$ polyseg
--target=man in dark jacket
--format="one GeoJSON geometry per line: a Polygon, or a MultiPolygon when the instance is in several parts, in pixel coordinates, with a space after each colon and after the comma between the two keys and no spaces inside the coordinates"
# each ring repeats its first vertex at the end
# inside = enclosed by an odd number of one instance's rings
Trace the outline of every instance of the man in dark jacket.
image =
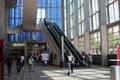
{"type": "Polygon", "coordinates": [[[17,72],[18,74],[21,70],[21,58],[19,54],[17,57],[16,67],[17,65],[17,72]]]}
{"type": "Polygon", "coordinates": [[[6,60],[7,65],[8,75],[9,76],[10,76],[12,65],[12,57],[9,53],[6,60]]]}

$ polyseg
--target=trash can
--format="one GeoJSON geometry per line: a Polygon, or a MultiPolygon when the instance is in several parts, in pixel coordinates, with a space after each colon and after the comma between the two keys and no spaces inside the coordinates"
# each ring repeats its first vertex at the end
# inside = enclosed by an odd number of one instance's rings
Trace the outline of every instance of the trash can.
{"type": "Polygon", "coordinates": [[[120,80],[120,66],[111,66],[110,69],[110,80],[120,80]]]}

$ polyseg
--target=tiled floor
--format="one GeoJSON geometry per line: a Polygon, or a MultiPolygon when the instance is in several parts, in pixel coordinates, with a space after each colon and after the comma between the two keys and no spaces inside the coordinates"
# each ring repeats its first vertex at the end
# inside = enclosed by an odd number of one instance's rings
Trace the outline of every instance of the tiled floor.
{"type": "Polygon", "coordinates": [[[96,66],[89,68],[74,68],[74,74],[72,74],[69,76],[67,75],[68,69],[67,71],[67,67],[62,68],[54,66],[45,66],[35,65],[34,68],[34,72],[29,72],[28,67],[28,65],[27,65],[22,69],[20,73],[17,74],[16,72],[16,68],[15,65],[13,65],[12,72],[11,76],[7,76],[6,65],[5,68],[5,77],[4,75],[5,80],[110,80],[110,72],[109,68],[105,68],[96,66]]]}
{"type": "Polygon", "coordinates": [[[55,68],[53,71],[53,68],[44,69],[46,68],[44,67],[45,68],[41,68],[41,70],[44,74],[48,74],[46,75],[48,76],[53,80],[110,80],[110,72],[108,68],[104,68],[100,67],[96,68],[97,67],[89,68],[78,68],[80,69],[76,68],[74,70],[74,74],[72,74],[69,76],[67,75],[67,71],[68,72],[66,68],[63,69],[59,68],[55,68]]]}

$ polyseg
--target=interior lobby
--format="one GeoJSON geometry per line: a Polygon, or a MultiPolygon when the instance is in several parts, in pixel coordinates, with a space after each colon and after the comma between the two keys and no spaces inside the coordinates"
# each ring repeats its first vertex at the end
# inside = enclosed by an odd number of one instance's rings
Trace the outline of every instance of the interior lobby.
{"type": "MultiPolygon", "coordinates": [[[[0,0],[0,48],[1,52],[0,56],[0,73],[4,78],[4,80],[61,80],[111,80],[111,66],[115,66],[120,65],[120,0],[0,0]],[[19,55],[24,55],[26,61],[24,66],[19,74],[16,71],[16,57],[19,55]],[[74,73],[69,76],[67,75],[68,69],[68,60],[69,62],[68,56],[71,52],[75,58],[74,73]],[[12,56],[13,63],[12,64],[11,76],[7,76],[7,69],[6,60],[9,54],[12,56]],[[34,56],[34,72],[29,72],[29,67],[27,64],[27,57],[31,55],[34,56]],[[88,67],[84,58],[84,56],[89,54],[93,55],[92,56],[92,66],[88,67]],[[48,54],[47,59],[42,65],[42,57],[44,56],[44,52],[48,54]],[[3,65],[1,68],[1,63],[3,65]]],[[[3,80],[1,76],[0,80],[3,80]]],[[[120,68],[117,70],[120,71],[120,68]]]]}

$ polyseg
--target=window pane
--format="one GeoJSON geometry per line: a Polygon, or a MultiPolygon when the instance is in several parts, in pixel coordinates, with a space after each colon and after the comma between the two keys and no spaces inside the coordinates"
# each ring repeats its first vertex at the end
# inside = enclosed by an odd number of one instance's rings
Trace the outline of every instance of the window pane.
{"type": "Polygon", "coordinates": [[[118,2],[117,0],[114,4],[114,8],[115,12],[114,10],[115,16],[115,21],[119,20],[119,11],[118,2]]]}
{"type": "Polygon", "coordinates": [[[90,42],[91,52],[94,54],[101,54],[100,49],[100,32],[94,32],[96,33],[92,33],[90,36],[90,42]]]}
{"type": "Polygon", "coordinates": [[[114,16],[113,4],[112,3],[109,7],[109,13],[110,23],[114,22],[115,18],[114,20],[115,17],[114,16]]]}
{"type": "Polygon", "coordinates": [[[108,44],[109,54],[116,54],[117,52],[117,47],[116,47],[119,43],[120,36],[119,38],[120,34],[119,31],[120,33],[120,26],[118,25],[116,26],[115,26],[108,28],[108,44]]]}

